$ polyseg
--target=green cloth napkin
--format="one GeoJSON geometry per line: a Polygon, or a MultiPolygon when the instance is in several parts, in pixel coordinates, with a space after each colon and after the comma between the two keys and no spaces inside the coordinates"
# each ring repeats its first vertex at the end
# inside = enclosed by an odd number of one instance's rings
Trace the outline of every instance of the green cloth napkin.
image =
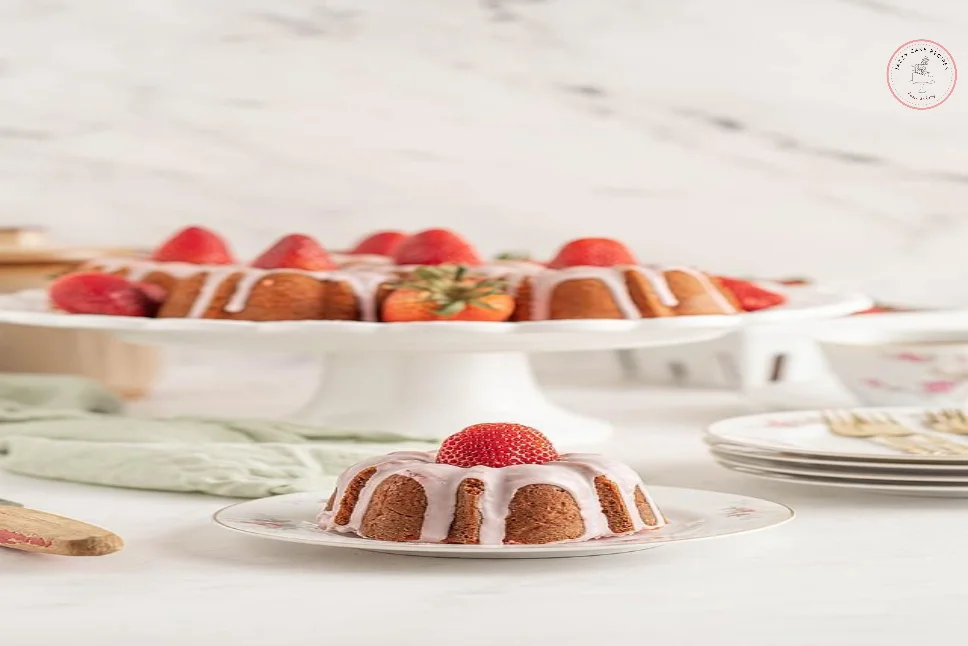
{"type": "Polygon", "coordinates": [[[80,377],[0,374],[0,468],[23,475],[111,486],[185,492],[198,492],[222,496],[252,498],[302,491],[331,489],[342,470],[365,458],[395,450],[428,450],[434,446],[390,435],[368,441],[314,427],[277,421],[220,419],[193,417],[152,418],[123,415],[123,402],[95,382],[80,377]]]}

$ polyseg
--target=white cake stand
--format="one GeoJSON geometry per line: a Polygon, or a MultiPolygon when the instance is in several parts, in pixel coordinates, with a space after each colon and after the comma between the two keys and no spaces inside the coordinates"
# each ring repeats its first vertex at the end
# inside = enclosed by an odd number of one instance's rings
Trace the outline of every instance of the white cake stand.
{"type": "Polygon", "coordinates": [[[838,316],[865,308],[869,302],[863,298],[801,289],[788,291],[790,302],[780,309],[751,315],[678,317],[635,320],[579,320],[508,323],[439,322],[393,324],[337,321],[298,321],[269,323],[191,319],[155,319],[60,314],[48,311],[44,292],[34,290],[0,297],[0,322],[35,326],[98,330],[135,342],[192,344],[247,350],[281,351],[322,357],[322,377],[314,396],[292,419],[339,433],[385,438],[394,437],[439,440],[468,425],[488,421],[512,421],[540,428],[562,449],[596,443],[612,434],[608,423],[574,414],[550,402],[542,393],[532,373],[527,354],[536,352],[622,349],[672,345],[714,339],[745,324],[838,316]]]}

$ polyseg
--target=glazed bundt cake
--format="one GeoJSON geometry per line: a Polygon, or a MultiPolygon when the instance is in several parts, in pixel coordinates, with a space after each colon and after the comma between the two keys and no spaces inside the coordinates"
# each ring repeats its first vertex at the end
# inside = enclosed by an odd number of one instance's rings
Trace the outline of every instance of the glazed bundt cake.
{"type": "MultiPolygon", "coordinates": [[[[643,265],[623,244],[607,238],[582,238],[564,245],[549,264],[512,258],[485,262],[466,240],[446,229],[432,229],[407,236],[399,232],[381,232],[361,241],[350,253],[330,254],[308,235],[285,235],[250,264],[239,264],[221,236],[200,227],[188,227],[168,239],[147,259],[103,259],[90,264],[81,271],[105,273],[161,288],[164,297],[156,315],[163,318],[199,318],[262,321],[309,320],[387,321],[431,320],[530,321],[565,319],[630,319],[675,316],[729,314],[783,304],[784,295],[688,267],[643,265]],[[422,295],[433,308],[397,307],[388,315],[383,305],[390,294],[403,289],[422,295]],[[512,306],[484,315],[497,284],[512,306]],[[421,267],[441,267],[435,279],[420,278],[421,267]],[[421,312],[411,319],[399,311],[421,312]],[[444,269],[463,267],[459,272],[444,269]]],[[[405,300],[403,294],[395,294],[394,303],[405,300]]]]}
{"type": "Polygon", "coordinates": [[[537,544],[588,540],[658,528],[668,523],[648,494],[639,476],[629,466],[597,454],[559,454],[538,430],[515,424],[477,424],[446,439],[438,452],[397,452],[364,461],[345,471],[317,520],[323,529],[380,540],[494,545],[505,544],[537,544]]]}

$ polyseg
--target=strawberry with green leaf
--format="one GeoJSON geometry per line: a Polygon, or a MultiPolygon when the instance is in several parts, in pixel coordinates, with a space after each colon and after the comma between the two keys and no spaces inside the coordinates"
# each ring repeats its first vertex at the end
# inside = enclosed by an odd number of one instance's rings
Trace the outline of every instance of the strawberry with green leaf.
{"type": "Polygon", "coordinates": [[[386,322],[441,321],[505,321],[509,319],[515,306],[514,298],[508,293],[506,281],[469,274],[466,266],[443,265],[419,267],[406,278],[399,282],[384,300],[381,309],[381,319],[386,322]]]}

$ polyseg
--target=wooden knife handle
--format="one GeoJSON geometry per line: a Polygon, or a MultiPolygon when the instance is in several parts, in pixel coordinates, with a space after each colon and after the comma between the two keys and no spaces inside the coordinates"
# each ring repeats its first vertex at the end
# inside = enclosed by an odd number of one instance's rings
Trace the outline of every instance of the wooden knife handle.
{"type": "Polygon", "coordinates": [[[119,551],[123,546],[123,541],[119,536],[99,527],[71,519],[40,511],[17,507],[0,506],[0,546],[26,551],[69,556],[99,556],[119,551]]]}

